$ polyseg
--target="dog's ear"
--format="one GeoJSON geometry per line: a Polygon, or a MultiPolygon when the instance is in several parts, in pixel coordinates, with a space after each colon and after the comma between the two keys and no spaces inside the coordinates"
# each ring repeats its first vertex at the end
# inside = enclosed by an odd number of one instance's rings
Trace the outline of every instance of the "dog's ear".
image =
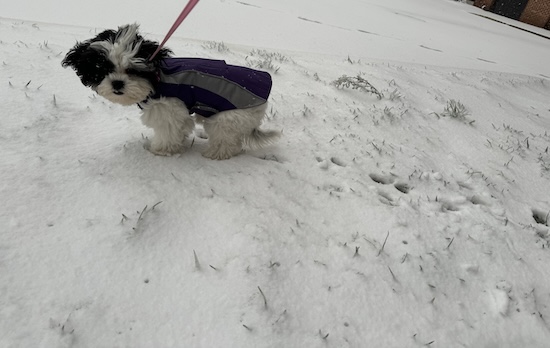
{"type": "Polygon", "coordinates": [[[112,30],[105,30],[92,39],[85,41],[81,42],[77,42],[73,48],[67,53],[65,57],[62,61],[62,66],[66,68],[70,66],[76,71],[78,65],[83,59],[85,55],[90,49],[90,44],[94,42],[105,41],[113,42],[117,34],[112,30]]]}
{"type": "Polygon", "coordinates": [[[69,50],[65,57],[62,61],[62,65],[64,68],[71,67],[75,70],[84,52],[89,48],[90,44],[90,42],[77,42],[73,48],[69,50]]]}
{"type": "MultiPolygon", "coordinates": [[[[62,67],[70,67],[74,70],[81,80],[82,84],[88,87],[97,86],[105,77],[105,76],[114,71],[114,64],[107,58],[103,52],[94,48],[90,47],[92,42],[103,41],[98,39],[99,36],[91,40],[77,43],[66,55],[62,62],[62,67]]],[[[106,32],[99,34],[102,35],[106,32]]]]}
{"type": "MultiPolygon", "coordinates": [[[[157,49],[159,45],[157,42],[147,40],[143,40],[139,52],[137,53],[137,57],[142,58],[148,61],[152,55],[157,49]]],[[[158,67],[163,59],[170,57],[172,53],[171,49],[166,48],[162,48],[153,59],[151,62],[155,67],[158,67]]]]}

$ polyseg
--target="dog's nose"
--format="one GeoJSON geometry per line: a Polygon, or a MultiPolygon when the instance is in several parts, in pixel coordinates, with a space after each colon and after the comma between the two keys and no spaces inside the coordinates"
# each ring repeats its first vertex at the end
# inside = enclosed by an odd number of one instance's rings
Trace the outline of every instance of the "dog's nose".
{"type": "Polygon", "coordinates": [[[112,82],[112,86],[115,91],[118,91],[123,89],[125,84],[124,81],[119,80],[115,80],[113,81],[112,82]]]}

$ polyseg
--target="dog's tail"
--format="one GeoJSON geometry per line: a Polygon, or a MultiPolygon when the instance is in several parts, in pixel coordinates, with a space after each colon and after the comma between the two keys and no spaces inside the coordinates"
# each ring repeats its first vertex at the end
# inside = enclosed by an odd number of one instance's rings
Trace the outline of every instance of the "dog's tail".
{"type": "Polygon", "coordinates": [[[265,131],[257,128],[255,128],[251,133],[245,136],[244,141],[245,145],[251,149],[256,149],[273,144],[275,142],[281,137],[281,132],[274,130],[269,130],[265,131]]]}

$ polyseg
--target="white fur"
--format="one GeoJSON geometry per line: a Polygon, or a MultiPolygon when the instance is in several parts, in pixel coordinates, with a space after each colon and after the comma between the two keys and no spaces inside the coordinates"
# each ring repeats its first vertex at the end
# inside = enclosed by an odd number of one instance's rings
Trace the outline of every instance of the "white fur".
{"type": "Polygon", "coordinates": [[[132,76],[122,73],[113,73],[105,77],[101,83],[97,86],[96,91],[99,95],[114,103],[116,103],[127,106],[135,104],[146,99],[153,89],[149,82],[145,79],[136,76],[132,76]],[[112,85],[112,81],[122,81],[124,84],[124,94],[115,94],[112,85]]]}
{"type": "MultiPolygon", "coordinates": [[[[253,108],[229,110],[221,112],[208,118],[200,116],[195,117],[196,121],[202,123],[209,140],[207,148],[202,154],[208,158],[219,160],[228,159],[242,152],[244,146],[251,148],[257,148],[274,142],[281,134],[275,130],[266,132],[259,129],[267,107],[267,103],[253,108]]],[[[151,100],[143,106],[142,122],[147,126],[153,129],[155,133],[149,148],[152,153],[159,155],[169,155],[184,152],[183,142],[189,134],[193,131],[194,123],[184,103],[176,98],[161,98],[151,100]]]]}
{"type": "Polygon", "coordinates": [[[139,50],[141,45],[141,41],[136,41],[135,38],[139,30],[139,25],[135,24],[131,24],[119,31],[115,42],[105,41],[100,41],[92,43],[90,46],[95,47],[104,51],[120,72],[122,72],[130,66],[145,67],[147,63],[141,58],[136,58],[135,55],[139,50]]]}
{"type": "Polygon", "coordinates": [[[149,146],[148,150],[157,155],[163,155],[165,156],[183,152],[183,142],[194,129],[194,122],[189,113],[184,103],[180,100],[176,98],[161,98],[151,100],[143,106],[143,113],[141,118],[144,125],[148,126],[154,130],[154,136],[149,146]]]}
{"type": "Polygon", "coordinates": [[[208,148],[203,152],[203,156],[213,159],[221,160],[230,158],[240,153],[243,149],[243,144],[250,144],[252,148],[259,144],[259,142],[254,142],[254,132],[257,132],[264,116],[267,107],[267,103],[259,106],[247,109],[238,109],[221,112],[209,118],[198,116],[199,121],[201,121],[208,136],[209,140],[208,148]]]}

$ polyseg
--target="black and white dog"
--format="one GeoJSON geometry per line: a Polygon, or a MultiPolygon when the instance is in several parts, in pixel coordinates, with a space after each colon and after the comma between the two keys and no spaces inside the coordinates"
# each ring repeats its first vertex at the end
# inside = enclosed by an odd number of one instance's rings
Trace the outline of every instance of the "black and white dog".
{"type": "Polygon", "coordinates": [[[202,123],[209,140],[204,156],[213,159],[227,159],[240,153],[244,146],[255,148],[272,143],[281,135],[279,131],[264,131],[259,129],[265,114],[272,83],[269,73],[244,67],[228,65],[224,61],[194,58],[172,58],[170,49],[162,48],[154,58],[150,58],[159,46],[157,42],[144,39],[139,33],[137,24],[119,27],[117,31],[106,30],[89,40],[77,43],[67,54],[62,62],[63,67],[72,67],[85,85],[112,102],[124,105],[137,104],[142,110],[142,123],[154,129],[154,136],[147,149],[156,155],[169,155],[182,152],[184,140],[193,132],[195,121],[202,123]]]}

